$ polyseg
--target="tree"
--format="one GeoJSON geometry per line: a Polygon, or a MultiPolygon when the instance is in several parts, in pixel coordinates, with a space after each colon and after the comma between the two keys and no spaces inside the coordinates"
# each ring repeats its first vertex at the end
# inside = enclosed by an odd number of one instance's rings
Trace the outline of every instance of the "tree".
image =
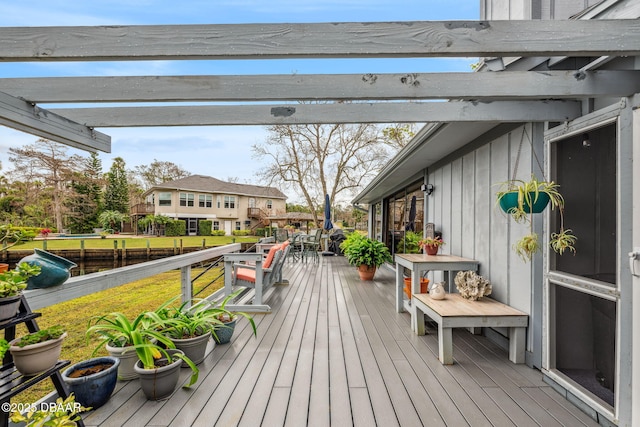
{"type": "Polygon", "coordinates": [[[109,230],[114,231],[120,230],[122,222],[127,218],[122,212],[111,210],[104,210],[98,217],[98,222],[102,228],[109,230]]]}
{"type": "Polygon", "coordinates": [[[261,158],[266,157],[270,159],[270,163],[258,176],[265,181],[292,189],[304,199],[318,224],[318,212],[322,211],[324,204],[324,195],[328,193],[333,204],[338,197],[349,196],[361,188],[362,184],[373,178],[390,156],[390,147],[380,135],[378,128],[371,124],[347,125],[313,125],[277,125],[269,127],[269,136],[266,143],[254,145],[252,149],[254,157],[261,158]]]}
{"type": "Polygon", "coordinates": [[[50,212],[54,219],[56,228],[60,231],[63,227],[63,221],[65,210],[65,200],[70,190],[67,184],[71,175],[77,171],[77,165],[81,163],[82,157],[77,155],[67,155],[67,146],[45,139],[38,139],[35,144],[27,145],[22,148],[9,148],[9,159],[14,165],[13,176],[18,179],[22,178],[24,190],[23,195],[25,199],[25,212],[29,211],[33,212],[40,222],[37,226],[48,226],[46,218],[50,212]]]}
{"type": "Polygon", "coordinates": [[[129,212],[129,188],[126,169],[125,168],[125,161],[120,157],[116,157],[113,161],[112,165],[107,175],[107,183],[104,198],[104,208],[108,211],[116,211],[124,214],[129,212]]]}
{"type": "Polygon", "coordinates": [[[96,154],[92,153],[89,158],[83,159],[83,167],[82,171],[74,174],[72,178],[71,186],[74,191],[67,200],[68,211],[67,226],[72,233],[88,233],[93,232],[94,228],[98,227],[98,216],[102,210],[102,190],[103,182],[102,165],[100,160],[96,154]]]}
{"type": "Polygon", "coordinates": [[[180,166],[168,161],[159,161],[155,159],[148,165],[135,166],[135,173],[141,180],[145,189],[148,189],[156,185],[166,182],[190,176],[191,174],[180,166]]]}

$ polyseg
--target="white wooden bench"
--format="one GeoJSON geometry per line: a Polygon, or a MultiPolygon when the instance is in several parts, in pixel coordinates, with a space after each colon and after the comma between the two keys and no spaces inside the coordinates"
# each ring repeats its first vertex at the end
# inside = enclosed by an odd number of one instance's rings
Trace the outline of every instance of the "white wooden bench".
{"type": "Polygon", "coordinates": [[[435,321],[438,325],[439,359],[443,364],[453,364],[452,328],[463,327],[509,327],[509,359],[515,363],[524,363],[525,357],[526,329],[528,325],[528,315],[507,305],[486,297],[476,301],[471,301],[463,298],[458,294],[450,293],[442,300],[434,300],[427,294],[414,294],[412,300],[412,310],[416,310],[411,317],[417,321],[414,329],[418,335],[425,335],[425,315],[435,321]]]}

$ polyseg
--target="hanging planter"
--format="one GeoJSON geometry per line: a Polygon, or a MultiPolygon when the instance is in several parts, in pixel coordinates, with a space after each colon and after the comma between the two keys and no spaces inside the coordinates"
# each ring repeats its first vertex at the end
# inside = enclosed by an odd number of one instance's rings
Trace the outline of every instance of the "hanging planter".
{"type": "MultiPolygon", "coordinates": [[[[550,201],[550,197],[545,191],[537,194],[534,192],[528,192],[526,197],[523,198],[522,203],[522,209],[527,213],[541,213],[546,208],[550,201]],[[529,204],[533,201],[533,205],[529,204]]],[[[503,194],[498,200],[500,206],[505,213],[510,213],[515,209],[519,209],[520,205],[519,198],[520,192],[512,191],[503,194]]]]}
{"type": "MultiPolygon", "coordinates": [[[[502,189],[496,193],[497,202],[503,211],[510,215],[518,223],[529,223],[530,232],[514,244],[514,250],[524,261],[531,260],[533,256],[540,248],[539,239],[537,233],[533,232],[533,225],[531,214],[540,213],[550,204],[552,209],[558,208],[560,215],[560,231],[556,233],[551,233],[550,246],[553,250],[561,255],[567,250],[574,253],[576,252],[574,245],[577,239],[572,233],[572,230],[564,228],[564,199],[559,190],[559,185],[552,181],[538,180],[533,174],[529,181],[515,179],[522,145],[527,128],[523,128],[523,133],[518,150],[512,180],[501,183],[502,189]]],[[[536,156],[536,160],[541,171],[543,170],[542,166],[536,156]]],[[[535,157],[535,152],[532,146],[532,152],[535,157]]]]}

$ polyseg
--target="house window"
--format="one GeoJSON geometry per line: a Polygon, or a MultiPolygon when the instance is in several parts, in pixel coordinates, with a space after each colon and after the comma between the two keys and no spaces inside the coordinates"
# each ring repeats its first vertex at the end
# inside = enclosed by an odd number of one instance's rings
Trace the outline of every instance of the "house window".
{"type": "Polygon", "coordinates": [[[224,199],[224,208],[233,209],[235,208],[235,196],[225,196],[224,199]]]}
{"type": "Polygon", "coordinates": [[[216,201],[218,210],[220,207],[221,209],[221,196],[217,196],[216,201]]]}
{"type": "Polygon", "coordinates": [[[267,205],[267,209],[272,209],[273,207],[273,201],[271,200],[267,200],[266,207],[267,205]]]}
{"type": "Polygon", "coordinates": [[[220,222],[218,221],[213,221],[212,229],[215,230],[220,230],[220,222]]]}
{"type": "Polygon", "coordinates": [[[203,207],[210,208],[212,207],[212,195],[199,195],[199,207],[203,207]]]}
{"type": "Polygon", "coordinates": [[[241,230],[241,223],[240,221],[236,221],[235,224],[235,230],[241,230]]]}
{"type": "Polygon", "coordinates": [[[249,198],[248,201],[248,207],[251,208],[255,208],[256,206],[255,198],[249,198]]]}
{"type": "Polygon", "coordinates": [[[193,207],[195,198],[193,193],[180,193],[180,206],[184,206],[193,207]]]}
{"type": "Polygon", "coordinates": [[[161,193],[159,193],[158,196],[159,206],[171,206],[171,193],[165,192],[161,193]]]}

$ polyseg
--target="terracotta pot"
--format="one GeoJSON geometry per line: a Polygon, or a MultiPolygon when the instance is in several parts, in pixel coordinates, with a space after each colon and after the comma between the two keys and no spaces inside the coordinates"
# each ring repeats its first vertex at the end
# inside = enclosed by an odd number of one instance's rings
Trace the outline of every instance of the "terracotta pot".
{"type": "Polygon", "coordinates": [[[5,272],[7,272],[9,268],[9,264],[5,263],[0,263],[0,273],[5,272]]]}
{"type": "MultiPolygon", "coordinates": [[[[411,278],[409,277],[405,277],[404,280],[404,291],[408,298],[411,299],[412,294],[411,287],[411,278]]],[[[428,293],[428,287],[430,280],[427,278],[421,278],[420,281],[420,293],[428,293]]]]}
{"type": "Polygon", "coordinates": [[[364,281],[372,281],[376,271],[376,267],[374,266],[368,266],[363,264],[358,267],[358,271],[360,276],[360,279],[364,281]]]}
{"type": "Polygon", "coordinates": [[[439,250],[439,245],[426,245],[425,248],[427,255],[437,255],[437,254],[439,250]]]}

